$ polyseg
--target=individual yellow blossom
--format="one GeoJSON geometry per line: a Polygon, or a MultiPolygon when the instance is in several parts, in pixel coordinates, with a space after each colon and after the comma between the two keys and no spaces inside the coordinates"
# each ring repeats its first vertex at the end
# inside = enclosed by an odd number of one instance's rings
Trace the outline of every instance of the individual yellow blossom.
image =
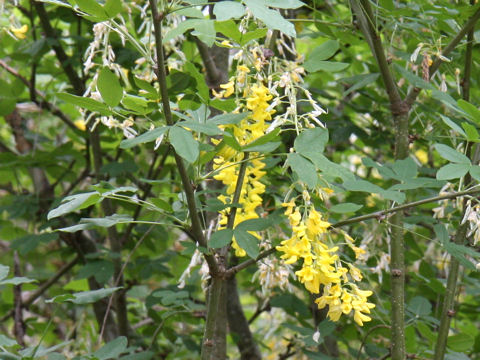
{"type": "Polygon", "coordinates": [[[424,165],[428,163],[428,153],[425,151],[421,149],[418,150],[414,152],[416,153],[414,153],[418,160],[424,165]]]}
{"type": "Polygon", "coordinates": [[[225,89],[225,91],[223,95],[225,98],[228,97],[234,93],[234,81],[229,81],[229,82],[225,84],[221,84],[220,87],[220,88],[225,89]]]}
{"type": "Polygon", "coordinates": [[[19,28],[16,28],[12,26],[10,27],[10,31],[19,39],[25,39],[26,37],[26,33],[28,30],[28,25],[25,24],[19,28]]]}
{"type": "Polygon", "coordinates": [[[250,71],[250,69],[244,65],[239,65],[238,67],[237,65],[237,70],[240,72],[249,73],[250,71]]]}
{"type": "Polygon", "coordinates": [[[229,43],[231,42],[227,40],[223,40],[221,43],[221,45],[223,45],[225,47],[231,48],[233,47],[231,43],[229,43]]]}
{"type": "Polygon", "coordinates": [[[84,120],[83,119],[79,119],[75,121],[74,120],[74,124],[79,130],[83,131],[86,131],[86,125],[84,120]]]}
{"type": "Polygon", "coordinates": [[[247,75],[250,71],[250,69],[244,65],[240,65],[238,66],[237,67],[237,78],[236,76],[237,83],[243,86],[245,84],[247,75]]]}

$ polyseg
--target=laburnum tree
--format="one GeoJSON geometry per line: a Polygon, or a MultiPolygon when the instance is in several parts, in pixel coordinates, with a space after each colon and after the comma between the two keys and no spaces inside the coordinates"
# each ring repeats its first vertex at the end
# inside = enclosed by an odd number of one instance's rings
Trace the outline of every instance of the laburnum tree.
{"type": "Polygon", "coordinates": [[[139,359],[395,359],[480,359],[480,321],[478,314],[480,215],[480,151],[477,62],[479,34],[474,30],[480,15],[480,5],[471,2],[368,0],[332,1],[267,0],[215,1],[193,0],[9,0],[0,2],[0,359],[139,359]]]}

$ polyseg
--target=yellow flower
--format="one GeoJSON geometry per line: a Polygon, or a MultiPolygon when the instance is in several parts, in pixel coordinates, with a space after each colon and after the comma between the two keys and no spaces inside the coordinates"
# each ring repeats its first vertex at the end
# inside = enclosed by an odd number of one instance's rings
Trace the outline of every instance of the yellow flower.
{"type": "Polygon", "coordinates": [[[426,164],[428,163],[428,153],[425,151],[421,149],[418,150],[414,152],[415,155],[421,163],[425,165],[426,164]]]}
{"type": "Polygon", "coordinates": [[[231,48],[233,47],[229,41],[228,40],[224,40],[221,42],[221,46],[222,45],[225,47],[231,48]]]}
{"type": "Polygon", "coordinates": [[[74,124],[79,130],[83,131],[86,131],[86,125],[84,120],[83,119],[79,119],[75,121],[74,120],[74,124]]]}
{"type": "Polygon", "coordinates": [[[10,27],[10,31],[19,39],[25,39],[26,37],[26,35],[25,35],[28,30],[28,25],[25,24],[19,28],[15,28],[12,26],[10,27]]]}
{"type": "Polygon", "coordinates": [[[372,320],[371,319],[370,317],[363,314],[359,311],[355,311],[354,314],[354,320],[359,326],[363,326],[363,322],[367,322],[372,320]]]}
{"type": "Polygon", "coordinates": [[[237,65],[237,70],[240,72],[249,73],[250,71],[250,69],[244,65],[239,65],[238,67],[237,65]]]}
{"type": "Polygon", "coordinates": [[[229,81],[228,83],[220,85],[220,89],[221,88],[226,90],[224,94],[223,95],[225,98],[228,97],[234,93],[234,81],[229,81]]]}

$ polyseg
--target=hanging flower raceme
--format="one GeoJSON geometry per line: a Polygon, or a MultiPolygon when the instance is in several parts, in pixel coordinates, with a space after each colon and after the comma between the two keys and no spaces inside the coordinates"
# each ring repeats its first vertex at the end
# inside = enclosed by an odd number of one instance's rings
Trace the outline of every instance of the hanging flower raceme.
{"type": "MultiPolygon", "coordinates": [[[[266,121],[271,120],[272,111],[266,110],[269,106],[268,102],[272,97],[267,89],[262,83],[244,90],[247,97],[246,109],[252,110],[252,114],[243,119],[238,125],[229,125],[224,127],[232,130],[237,142],[241,145],[246,145],[264,135],[268,127],[266,121]]],[[[258,157],[260,153],[251,153],[246,170],[245,176],[241,189],[239,203],[243,206],[237,210],[234,226],[246,220],[258,218],[256,210],[262,203],[262,195],[265,190],[265,185],[259,181],[265,174],[263,161],[258,157]]],[[[214,169],[219,170],[214,178],[226,185],[226,194],[217,198],[225,204],[232,204],[240,168],[240,164],[245,154],[225,145],[220,150],[214,161],[214,169]]],[[[220,213],[220,229],[225,228],[228,220],[229,210],[227,209],[220,213]]],[[[242,257],[247,254],[238,244],[234,238],[232,245],[235,251],[236,256],[242,257]]],[[[224,95],[233,93],[233,81],[221,87],[227,91],[224,95]]],[[[251,230],[251,234],[260,239],[259,234],[251,230]]],[[[245,69],[240,69],[241,72],[246,73],[245,69]]]]}
{"type": "MultiPolygon", "coordinates": [[[[316,300],[319,310],[329,305],[328,317],[333,321],[338,321],[341,315],[354,311],[354,321],[361,326],[372,319],[367,315],[375,305],[366,301],[373,292],[360,290],[354,282],[362,280],[362,275],[359,269],[352,264],[347,264],[348,267],[344,267],[338,256],[338,246],[329,246],[324,240],[331,224],[323,219],[320,213],[312,205],[308,205],[302,215],[300,207],[296,206],[295,201],[291,200],[290,202],[282,204],[286,209],[285,213],[288,217],[292,230],[292,236],[280,244],[276,249],[284,253],[281,257],[288,264],[293,264],[302,261],[301,268],[295,274],[308,291],[314,294],[323,294],[316,300]]],[[[361,249],[354,246],[352,238],[346,235],[347,243],[355,252],[356,256],[361,256],[361,249]]]]}

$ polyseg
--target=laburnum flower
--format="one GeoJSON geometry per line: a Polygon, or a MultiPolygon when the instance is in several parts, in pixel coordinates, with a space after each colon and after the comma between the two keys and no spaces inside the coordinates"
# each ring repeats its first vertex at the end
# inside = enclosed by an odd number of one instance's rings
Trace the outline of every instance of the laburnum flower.
{"type": "MultiPolygon", "coordinates": [[[[267,111],[269,105],[267,101],[271,99],[267,88],[262,85],[253,85],[251,89],[246,90],[249,95],[247,99],[247,108],[253,111],[252,115],[245,117],[238,125],[226,125],[233,133],[239,145],[245,145],[265,135],[268,126],[264,121],[271,118],[272,111],[267,111]]],[[[254,219],[259,217],[257,210],[262,204],[262,195],[265,191],[265,186],[260,180],[266,173],[263,169],[266,165],[259,157],[258,153],[252,152],[250,156],[240,194],[239,203],[243,206],[237,209],[234,226],[246,220],[254,219]]],[[[217,198],[225,204],[233,203],[233,195],[235,191],[240,168],[240,163],[244,158],[244,154],[224,144],[218,151],[213,168],[220,171],[213,177],[226,185],[226,195],[221,195],[217,198]]],[[[219,229],[225,228],[228,220],[229,208],[220,212],[219,229]]],[[[247,254],[238,244],[234,237],[232,243],[236,256],[242,257],[247,254]]],[[[220,86],[225,90],[224,96],[226,97],[232,94],[234,90],[234,81],[220,86]]],[[[260,240],[260,235],[254,231],[248,232],[260,240]]],[[[246,73],[248,68],[240,69],[246,73]]]]}
{"type": "MultiPolygon", "coordinates": [[[[295,200],[281,204],[286,208],[285,213],[288,217],[292,231],[291,237],[283,241],[276,249],[282,252],[281,258],[287,264],[294,264],[302,260],[301,269],[295,272],[298,279],[311,294],[320,294],[323,288],[322,295],[315,301],[320,309],[328,306],[328,317],[333,321],[338,321],[342,314],[348,315],[354,310],[354,321],[361,326],[367,321],[372,320],[367,315],[375,305],[366,301],[373,292],[360,290],[356,284],[350,281],[348,275],[354,281],[360,281],[362,277],[361,271],[352,264],[348,264],[348,268],[343,266],[337,254],[339,250],[338,246],[329,247],[324,241],[325,235],[330,227],[330,223],[322,219],[322,215],[311,205],[307,205],[307,209],[302,213],[300,207],[296,207],[295,200]]],[[[353,240],[348,234],[344,234],[350,247],[354,247],[353,240]]]]}
{"type": "Polygon", "coordinates": [[[233,94],[235,90],[234,87],[234,81],[229,81],[229,82],[225,84],[222,84],[221,83],[220,88],[225,89],[225,91],[223,95],[225,98],[228,97],[233,94]]]}
{"type": "Polygon", "coordinates": [[[26,25],[22,25],[20,28],[16,28],[12,26],[11,25],[10,30],[18,39],[22,39],[22,40],[26,38],[26,33],[28,30],[28,25],[24,24],[26,25]]]}
{"type": "Polygon", "coordinates": [[[76,126],[79,130],[83,131],[86,131],[86,125],[84,120],[83,119],[79,119],[75,121],[74,122],[75,128],[76,126]]]}

